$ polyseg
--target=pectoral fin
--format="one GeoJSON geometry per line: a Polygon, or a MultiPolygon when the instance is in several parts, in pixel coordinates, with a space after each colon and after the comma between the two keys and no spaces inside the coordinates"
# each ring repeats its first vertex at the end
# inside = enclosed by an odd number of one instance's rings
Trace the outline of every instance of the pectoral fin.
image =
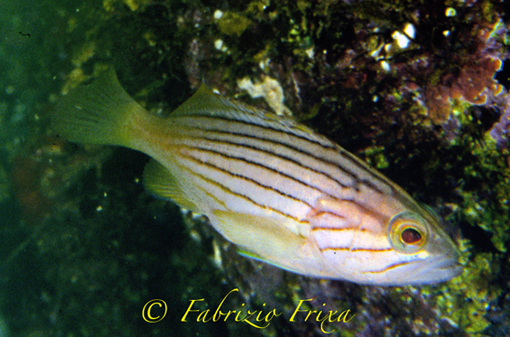
{"type": "Polygon", "coordinates": [[[320,228],[329,227],[338,228],[336,229],[359,227],[361,222],[360,218],[362,211],[356,203],[349,200],[339,200],[326,197],[319,197],[317,200],[312,211],[308,214],[307,219],[313,228],[319,227],[320,228]]]}

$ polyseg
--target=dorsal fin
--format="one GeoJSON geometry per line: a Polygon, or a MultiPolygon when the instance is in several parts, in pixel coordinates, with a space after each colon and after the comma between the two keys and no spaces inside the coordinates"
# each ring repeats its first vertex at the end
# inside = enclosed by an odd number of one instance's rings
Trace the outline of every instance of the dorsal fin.
{"type": "Polygon", "coordinates": [[[250,107],[239,102],[229,100],[219,95],[215,95],[206,85],[202,84],[195,94],[175,110],[171,115],[172,117],[187,116],[198,116],[215,117],[239,121],[249,124],[258,125],[276,130],[284,131],[295,135],[321,144],[327,147],[334,147],[333,143],[323,136],[316,133],[311,129],[303,125],[298,123],[292,118],[285,116],[279,116],[261,109],[250,107]]]}
{"type": "Polygon", "coordinates": [[[172,112],[172,116],[185,116],[202,115],[207,114],[213,116],[223,116],[229,112],[229,111],[238,109],[238,106],[234,104],[222,96],[216,95],[204,84],[202,84],[192,97],[187,100],[180,106],[172,112]]]}

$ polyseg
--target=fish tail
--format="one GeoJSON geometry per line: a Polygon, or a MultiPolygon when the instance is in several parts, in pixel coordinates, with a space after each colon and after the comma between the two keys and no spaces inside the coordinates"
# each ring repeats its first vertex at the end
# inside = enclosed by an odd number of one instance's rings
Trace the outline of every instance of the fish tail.
{"type": "Polygon", "coordinates": [[[52,128],[58,136],[74,142],[92,144],[115,145],[130,147],[133,140],[129,136],[134,120],[141,114],[145,114],[146,110],[129,96],[120,84],[113,69],[109,69],[102,74],[89,85],[73,91],[60,99],[56,106],[52,120],[52,128]]]}

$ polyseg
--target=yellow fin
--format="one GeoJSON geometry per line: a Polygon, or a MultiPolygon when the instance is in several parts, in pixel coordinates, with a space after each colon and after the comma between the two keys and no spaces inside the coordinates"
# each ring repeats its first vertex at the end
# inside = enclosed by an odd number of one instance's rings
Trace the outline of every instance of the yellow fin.
{"type": "Polygon", "coordinates": [[[180,186],[179,181],[167,168],[155,160],[153,158],[146,166],[144,170],[143,177],[144,185],[148,192],[164,199],[171,200],[181,207],[197,212],[199,211],[195,204],[186,196],[180,186]]]}
{"type": "Polygon", "coordinates": [[[75,142],[92,144],[119,145],[130,147],[131,139],[129,118],[135,113],[146,113],[145,109],[130,97],[121,86],[113,70],[109,69],[103,73],[89,85],[78,87],[58,101],[52,119],[52,128],[58,135],[75,142]]]}
{"type": "Polygon", "coordinates": [[[329,147],[333,144],[324,137],[315,133],[307,127],[298,123],[293,119],[288,116],[280,116],[261,109],[254,108],[246,105],[241,102],[231,101],[218,95],[213,94],[205,85],[201,85],[195,94],[175,110],[171,113],[170,117],[185,116],[206,116],[217,117],[244,122],[247,124],[263,126],[293,134],[322,143],[326,143],[329,147]]]}
{"type": "Polygon", "coordinates": [[[220,116],[236,114],[236,110],[245,110],[227,99],[213,93],[211,91],[206,85],[202,84],[192,97],[191,97],[170,114],[173,116],[181,116],[200,115],[207,114],[213,116],[220,116]]]}
{"type": "Polygon", "coordinates": [[[256,259],[286,269],[293,270],[294,258],[299,256],[298,250],[305,245],[307,238],[294,233],[273,219],[265,217],[227,211],[216,210],[212,212],[217,221],[214,225],[219,232],[229,240],[237,245],[241,255],[256,259]]]}
{"type": "Polygon", "coordinates": [[[246,122],[250,124],[263,125],[274,122],[280,123],[282,127],[286,128],[295,125],[295,121],[287,117],[281,117],[266,111],[247,106],[241,102],[236,101],[232,101],[219,95],[214,94],[206,85],[202,84],[192,97],[187,100],[175,110],[172,112],[171,116],[204,116],[219,117],[246,122]]]}

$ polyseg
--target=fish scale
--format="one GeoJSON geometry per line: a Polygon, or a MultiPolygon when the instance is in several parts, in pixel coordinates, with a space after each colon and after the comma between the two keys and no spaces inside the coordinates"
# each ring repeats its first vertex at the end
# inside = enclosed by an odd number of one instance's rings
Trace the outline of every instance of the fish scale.
{"type": "Polygon", "coordinates": [[[278,162],[280,171],[289,170],[293,173],[288,175],[304,184],[312,186],[329,194],[333,194],[340,189],[349,188],[346,186],[353,186],[355,181],[350,175],[343,174],[341,170],[336,166],[324,162],[320,171],[314,167],[317,161],[309,156],[279,144],[265,140],[250,140],[256,144],[248,144],[243,140],[244,136],[237,136],[237,142],[233,142],[220,135],[215,134],[205,136],[193,134],[193,138],[200,137],[209,143],[205,146],[212,148],[216,142],[222,142],[225,144],[232,144],[240,149],[232,152],[242,152],[243,157],[246,152],[252,152],[251,159],[259,163],[264,163],[274,169],[277,169],[275,162],[278,162]],[[321,179],[311,179],[317,174],[321,175],[321,179]],[[278,156],[273,155],[276,152],[278,156]],[[273,160],[267,160],[268,157],[273,160]]]}
{"type": "Polygon", "coordinates": [[[437,216],[414,201],[405,191],[365,163],[325,137],[287,117],[279,116],[214,95],[204,86],[166,118],[152,115],[130,97],[120,85],[112,69],[97,78],[91,85],[78,88],[60,99],[55,109],[51,125],[58,135],[74,142],[124,146],[142,152],[152,157],[144,172],[144,185],[151,194],[173,201],[178,205],[207,216],[212,226],[228,240],[237,245],[241,254],[305,276],[345,280],[363,284],[392,285],[426,284],[445,281],[460,274],[463,267],[458,263],[459,253],[454,243],[443,230],[437,216]]]}
{"type": "Polygon", "coordinates": [[[243,121],[228,119],[218,116],[200,116],[193,115],[193,119],[182,122],[180,118],[176,118],[176,123],[184,127],[186,126],[210,132],[223,133],[225,138],[238,142],[240,137],[246,137],[247,142],[246,146],[251,146],[257,148],[257,140],[268,140],[272,146],[280,145],[279,149],[282,153],[272,152],[273,155],[281,156],[290,151],[291,155],[286,156],[290,157],[298,154],[305,156],[308,161],[312,161],[309,167],[331,167],[334,172],[343,178],[339,180],[343,186],[351,186],[356,182],[369,184],[377,189],[390,193],[391,186],[384,177],[370,171],[367,165],[351,155],[324,137],[315,134],[303,126],[298,127],[290,123],[284,124],[280,123],[276,120],[270,120],[262,119],[258,121],[252,118],[250,125],[243,121]],[[206,119],[208,123],[198,123],[202,118],[206,119]],[[200,118],[197,122],[196,118],[200,118]],[[338,171],[342,171],[339,175],[338,171]]]}

